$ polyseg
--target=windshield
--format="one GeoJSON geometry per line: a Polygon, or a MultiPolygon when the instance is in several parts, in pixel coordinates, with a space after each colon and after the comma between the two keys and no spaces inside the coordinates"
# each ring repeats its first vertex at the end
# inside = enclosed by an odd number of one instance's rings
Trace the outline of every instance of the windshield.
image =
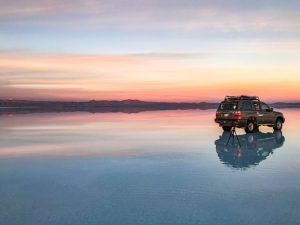
{"type": "Polygon", "coordinates": [[[232,102],[223,102],[220,104],[218,109],[221,110],[237,110],[238,106],[238,102],[234,102],[234,101],[232,102]]]}

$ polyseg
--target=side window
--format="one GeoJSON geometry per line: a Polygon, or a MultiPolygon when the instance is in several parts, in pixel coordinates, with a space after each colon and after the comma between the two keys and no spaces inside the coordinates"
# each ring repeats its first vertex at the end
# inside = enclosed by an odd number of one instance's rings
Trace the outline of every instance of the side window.
{"type": "Polygon", "coordinates": [[[252,103],[249,101],[243,101],[242,104],[242,110],[249,111],[253,110],[252,107],[252,103]]]}
{"type": "Polygon", "coordinates": [[[259,102],[258,101],[254,101],[252,102],[253,110],[257,111],[260,110],[259,102]]]}
{"type": "Polygon", "coordinates": [[[269,107],[267,104],[263,103],[261,103],[261,109],[262,111],[266,111],[270,108],[269,107]]]}

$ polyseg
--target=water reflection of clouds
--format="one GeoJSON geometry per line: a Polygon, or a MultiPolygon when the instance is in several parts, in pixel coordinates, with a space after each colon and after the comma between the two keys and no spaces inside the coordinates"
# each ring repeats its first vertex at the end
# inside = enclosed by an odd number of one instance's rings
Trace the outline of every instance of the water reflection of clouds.
{"type": "MultiPolygon", "coordinates": [[[[52,113],[5,116],[0,116],[0,157],[12,155],[16,156],[38,154],[46,155],[91,156],[139,156],[171,154],[206,153],[210,154],[215,147],[213,143],[220,132],[220,128],[213,121],[215,110],[176,110],[172,111],[166,111],[146,112],[134,114],[118,113],[52,113]]],[[[299,110],[294,110],[284,109],[283,112],[287,118],[283,130],[285,137],[293,140],[289,141],[289,146],[296,145],[297,132],[294,131],[299,129],[300,120],[298,119],[299,110]]],[[[265,133],[271,132],[272,128],[266,127],[261,127],[261,131],[265,133]]],[[[240,128],[237,133],[245,133],[240,128]]]]}
{"type": "Polygon", "coordinates": [[[35,155],[39,154],[44,155],[93,156],[103,157],[110,156],[127,156],[154,157],[154,155],[173,154],[178,154],[189,151],[189,149],[198,149],[193,147],[205,143],[210,144],[205,136],[199,135],[199,130],[215,126],[211,121],[212,111],[193,110],[187,111],[179,110],[177,111],[168,111],[146,112],[136,114],[116,113],[100,113],[96,114],[84,113],[53,113],[22,115],[15,115],[11,117],[4,116],[0,118],[2,123],[0,130],[0,134],[1,156],[35,155]]]}

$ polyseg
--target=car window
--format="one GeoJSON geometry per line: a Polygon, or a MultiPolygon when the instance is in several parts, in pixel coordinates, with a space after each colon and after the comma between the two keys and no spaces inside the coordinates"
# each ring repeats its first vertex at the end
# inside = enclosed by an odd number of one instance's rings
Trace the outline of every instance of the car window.
{"type": "Polygon", "coordinates": [[[254,101],[252,102],[253,106],[253,110],[259,111],[258,110],[260,109],[259,102],[258,101],[254,101]]]}
{"type": "Polygon", "coordinates": [[[252,102],[248,101],[243,101],[241,105],[241,110],[249,111],[253,110],[253,107],[252,102]]]}
{"type": "Polygon", "coordinates": [[[263,111],[267,111],[269,108],[269,106],[265,103],[261,102],[261,110],[263,111]]]}
{"type": "Polygon", "coordinates": [[[238,103],[236,102],[222,102],[219,106],[219,110],[237,110],[238,106],[238,103]]]}

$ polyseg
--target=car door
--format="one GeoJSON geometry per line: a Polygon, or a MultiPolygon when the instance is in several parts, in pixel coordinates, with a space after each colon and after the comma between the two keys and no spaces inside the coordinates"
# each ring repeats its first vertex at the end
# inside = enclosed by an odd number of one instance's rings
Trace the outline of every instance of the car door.
{"type": "Polygon", "coordinates": [[[270,108],[266,103],[262,102],[260,104],[260,110],[258,114],[258,116],[259,120],[258,118],[260,124],[272,124],[273,122],[273,112],[271,112],[270,108]]]}
{"type": "Polygon", "coordinates": [[[261,106],[259,101],[255,100],[253,102],[252,100],[253,116],[257,119],[257,123],[259,124],[263,124],[265,122],[263,121],[264,117],[263,118],[264,114],[262,113],[261,112],[261,106]]]}

